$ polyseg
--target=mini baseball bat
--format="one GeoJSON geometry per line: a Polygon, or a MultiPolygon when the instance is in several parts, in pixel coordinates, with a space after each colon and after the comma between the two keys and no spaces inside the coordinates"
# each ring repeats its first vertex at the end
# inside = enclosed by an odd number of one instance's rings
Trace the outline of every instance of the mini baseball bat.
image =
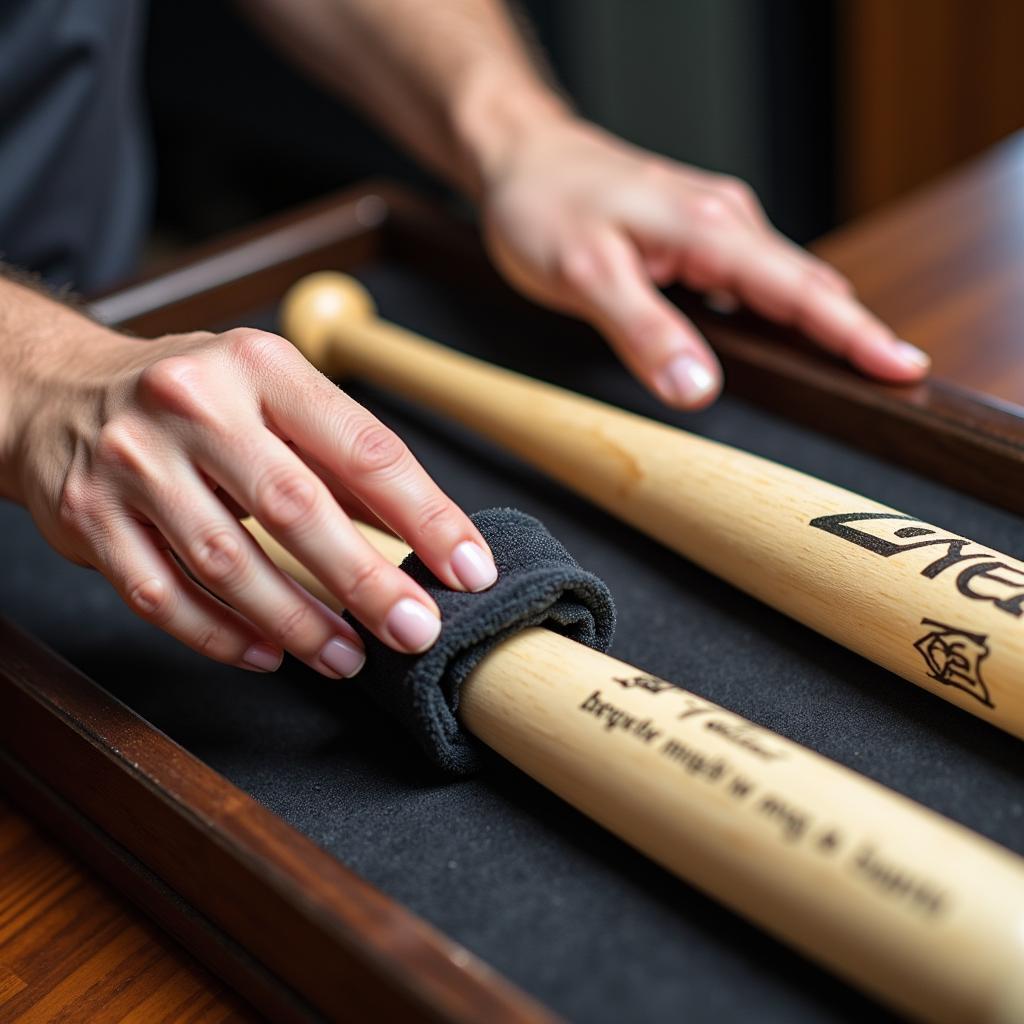
{"type": "Polygon", "coordinates": [[[283,332],[325,373],[353,374],[445,413],[500,444],[610,512],[751,595],[950,702],[1021,738],[1024,733],[1024,563],[983,545],[787,467],[447,349],[378,318],[365,288],[343,274],[319,273],[300,281],[284,300],[283,332]]]}
{"type": "MultiPolygon", "coordinates": [[[[460,692],[459,719],[472,734],[549,789],[661,865],[844,978],[900,1010],[933,1024],[1011,1024],[1024,1018],[1024,860],[898,794],[672,684],[545,629],[531,628],[497,646],[475,669],[460,692]]],[[[339,602],[260,526],[246,523],[273,560],[335,609],[339,602]]],[[[402,541],[365,527],[369,540],[395,564],[409,552],[402,541]]]]}

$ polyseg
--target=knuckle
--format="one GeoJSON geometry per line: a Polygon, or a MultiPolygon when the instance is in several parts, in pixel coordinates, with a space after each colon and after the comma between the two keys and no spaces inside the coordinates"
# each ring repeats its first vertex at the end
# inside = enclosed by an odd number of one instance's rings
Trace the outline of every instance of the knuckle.
{"type": "Polygon", "coordinates": [[[228,331],[224,338],[231,354],[244,367],[259,374],[265,374],[280,369],[284,363],[296,355],[293,346],[285,339],[272,333],[245,328],[228,331]]]}
{"type": "Polygon", "coordinates": [[[569,288],[583,292],[588,292],[600,282],[603,276],[603,269],[593,250],[588,246],[576,244],[568,246],[557,257],[557,274],[560,281],[569,288]]]}
{"type": "Polygon", "coordinates": [[[272,637],[281,646],[290,650],[301,650],[310,646],[309,639],[315,625],[313,611],[307,603],[299,603],[290,607],[275,620],[272,627],[272,637]]]}
{"type": "Polygon", "coordinates": [[[378,475],[393,472],[403,467],[408,459],[408,449],[395,433],[378,421],[370,420],[361,423],[355,428],[349,455],[352,471],[358,475],[378,475]]]}
{"type": "Polygon", "coordinates": [[[138,386],[141,397],[156,407],[187,418],[202,418],[209,404],[208,369],[200,356],[195,354],[186,354],[166,357],[147,366],[140,374],[138,386]]]}
{"type": "Polygon", "coordinates": [[[130,608],[139,616],[160,627],[167,625],[174,618],[176,602],[174,591],[157,577],[148,577],[135,581],[129,581],[125,589],[125,598],[130,608]]]}
{"type": "Polygon", "coordinates": [[[85,482],[77,478],[69,478],[63,485],[57,502],[56,517],[59,525],[70,533],[78,535],[85,532],[86,525],[92,517],[94,502],[92,490],[85,482]]]}
{"type": "Polygon", "coordinates": [[[296,528],[311,516],[317,504],[317,491],[309,475],[298,469],[289,468],[268,470],[256,486],[255,516],[267,526],[282,529],[296,528]]]}
{"type": "Polygon", "coordinates": [[[217,660],[225,660],[225,650],[229,637],[228,632],[222,624],[217,622],[211,622],[206,624],[195,634],[194,647],[197,652],[207,657],[217,660]]]}
{"type": "Polygon", "coordinates": [[[443,498],[439,497],[425,501],[418,509],[416,516],[416,529],[422,533],[444,531],[446,527],[453,526],[458,515],[453,505],[443,498]]]}
{"type": "Polygon", "coordinates": [[[729,222],[732,213],[729,202],[723,195],[711,191],[698,196],[691,201],[691,213],[697,224],[705,229],[716,229],[729,222]]]}
{"type": "Polygon", "coordinates": [[[816,314],[820,305],[820,294],[818,282],[808,269],[801,267],[793,272],[792,276],[785,281],[777,300],[790,320],[800,320],[816,314]]]}
{"type": "Polygon", "coordinates": [[[192,561],[200,578],[216,586],[229,586],[241,582],[248,570],[249,560],[242,544],[233,531],[225,528],[215,528],[202,533],[192,547],[192,561]]]}
{"type": "Polygon", "coordinates": [[[367,596],[383,589],[385,585],[385,566],[380,562],[372,561],[359,564],[350,569],[344,596],[347,604],[360,605],[369,601],[367,596]]]}
{"type": "Polygon", "coordinates": [[[815,303],[803,290],[797,289],[779,288],[769,293],[759,295],[756,300],[756,307],[760,313],[783,325],[798,325],[813,322],[815,315],[815,303]]]}
{"type": "Polygon", "coordinates": [[[727,175],[718,179],[717,186],[718,190],[727,200],[746,208],[759,208],[759,202],[753,188],[745,181],[737,177],[727,175]]]}
{"type": "Polygon", "coordinates": [[[108,469],[124,470],[136,475],[143,475],[149,466],[149,457],[142,430],[128,419],[123,416],[108,421],[101,427],[96,438],[94,452],[98,464],[108,469]]]}

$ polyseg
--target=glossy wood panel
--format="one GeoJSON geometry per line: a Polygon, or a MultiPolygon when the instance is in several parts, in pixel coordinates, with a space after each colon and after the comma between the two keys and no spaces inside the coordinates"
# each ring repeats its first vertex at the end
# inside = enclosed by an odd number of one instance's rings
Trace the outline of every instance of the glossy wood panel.
{"type": "Polygon", "coordinates": [[[903,335],[932,354],[935,380],[980,392],[989,397],[1024,407],[1024,132],[1011,138],[977,161],[892,206],[823,238],[815,249],[850,277],[864,300],[903,335]]]}

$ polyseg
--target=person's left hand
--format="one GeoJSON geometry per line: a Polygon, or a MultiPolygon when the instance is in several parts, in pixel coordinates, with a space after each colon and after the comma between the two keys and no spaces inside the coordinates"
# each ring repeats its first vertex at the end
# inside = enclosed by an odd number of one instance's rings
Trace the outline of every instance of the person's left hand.
{"type": "Polygon", "coordinates": [[[775,231],[750,188],[738,180],[689,167],[638,149],[583,121],[564,116],[532,128],[487,171],[480,200],[487,242],[493,259],[512,284],[531,297],[555,309],[576,315],[596,326],[639,380],[671,406],[696,409],[711,402],[721,386],[720,365],[695,327],[657,288],[675,281],[728,302],[740,301],[770,319],[799,328],[823,347],[872,376],[895,382],[918,381],[930,366],[926,353],[903,341],[855,299],[849,282],[832,268],[775,231]]]}

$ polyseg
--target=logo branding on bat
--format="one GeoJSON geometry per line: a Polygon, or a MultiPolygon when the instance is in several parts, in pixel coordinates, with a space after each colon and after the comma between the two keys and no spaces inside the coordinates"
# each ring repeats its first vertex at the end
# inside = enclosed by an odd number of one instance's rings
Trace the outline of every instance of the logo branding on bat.
{"type": "Polygon", "coordinates": [[[981,663],[990,653],[986,635],[971,633],[925,617],[921,623],[932,628],[914,644],[924,660],[930,677],[945,685],[953,686],[969,694],[988,707],[994,707],[981,673],[981,663]]]}
{"type": "Polygon", "coordinates": [[[972,600],[986,601],[1012,616],[1019,617],[1024,613],[1024,568],[964,538],[949,534],[914,517],[895,513],[859,512],[824,516],[811,520],[809,525],[886,558],[904,555],[909,552],[920,551],[930,557],[929,563],[920,571],[922,576],[934,578],[955,569],[955,585],[960,594],[972,600]]]}
{"type": "Polygon", "coordinates": [[[624,688],[640,688],[655,694],[668,690],[676,689],[675,684],[660,678],[648,675],[638,675],[630,677],[613,677],[614,681],[624,688]]]}

